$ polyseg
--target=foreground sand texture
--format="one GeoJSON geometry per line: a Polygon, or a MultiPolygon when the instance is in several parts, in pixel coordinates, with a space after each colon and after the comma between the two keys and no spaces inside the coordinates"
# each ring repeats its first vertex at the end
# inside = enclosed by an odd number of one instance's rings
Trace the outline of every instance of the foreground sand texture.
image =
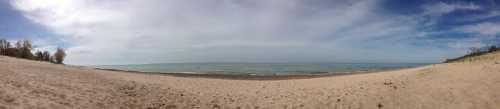
{"type": "Polygon", "coordinates": [[[296,109],[301,108],[318,109],[322,108],[329,109],[500,109],[500,66],[498,59],[489,59],[484,61],[431,65],[422,67],[376,73],[324,77],[305,79],[275,80],[234,80],[210,78],[204,78],[182,77],[122,72],[98,70],[89,68],[65,66],[0,56],[0,109],[25,108],[55,109],[62,108],[89,108],[94,109],[107,108],[124,109],[128,108],[139,109],[188,109],[192,108],[209,109],[213,108],[232,109],[296,109]]]}

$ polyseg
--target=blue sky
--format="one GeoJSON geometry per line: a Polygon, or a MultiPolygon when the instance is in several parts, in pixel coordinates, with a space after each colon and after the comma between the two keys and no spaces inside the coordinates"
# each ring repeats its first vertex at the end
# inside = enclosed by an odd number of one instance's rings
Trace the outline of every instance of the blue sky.
{"type": "Polygon", "coordinates": [[[464,54],[468,48],[491,44],[495,37],[500,31],[500,5],[494,0],[309,0],[144,0],[103,1],[99,0],[1,0],[0,5],[0,37],[10,40],[29,39],[33,40],[39,49],[53,50],[57,47],[63,47],[67,49],[68,55],[66,63],[84,65],[107,64],[129,64],[183,62],[340,62],[414,62],[418,63],[437,62],[464,54]]]}

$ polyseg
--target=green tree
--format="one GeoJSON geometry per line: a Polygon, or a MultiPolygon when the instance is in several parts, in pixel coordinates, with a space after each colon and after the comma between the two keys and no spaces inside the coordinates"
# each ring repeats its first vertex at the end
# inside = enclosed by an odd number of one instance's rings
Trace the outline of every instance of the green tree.
{"type": "Polygon", "coordinates": [[[51,56],[49,52],[48,51],[44,51],[42,54],[42,60],[45,61],[50,62],[50,58],[51,56]]]}
{"type": "Polygon", "coordinates": [[[5,39],[0,39],[0,55],[7,55],[7,49],[10,48],[10,43],[5,39]]]}
{"type": "Polygon", "coordinates": [[[44,57],[43,59],[43,52],[42,51],[38,51],[36,52],[35,53],[35,59],[39,61],[43,61],[44,57]]]}
{"type": "Polygon", "coordinates": [[[54,55],[55,60],[57,64],[63,64],[64,59],[66,55],[65,51],[63,51],[65,50],[61,48],[57,48],[57,50],[55,54],[54,55]]]}
{"type": "Polygon", "coordinates": [[[50,56],[49,61],[51,63],[56,63],[57,64],[55,60],[54,56],[50,56]]]}
{"type": "Polygon", "coordinates": [[[9,50],[9,52],[14,52],[16,53],[11,53],[11,56],[27,59],[33,59],[33,55],[31,51],[33,48],[32,44],[30,40],[20,40],[15,43],[15,47],[14,49],[16,50],[9,50]]]}
{"type": "Polygon", "coordinates": [[[22,46],[19,51],[21,51],[21,58],[29,59],[33,59],[33,55],[31,51],[33,49],[32,42],[29,40],[22,40],[22,46]]]}

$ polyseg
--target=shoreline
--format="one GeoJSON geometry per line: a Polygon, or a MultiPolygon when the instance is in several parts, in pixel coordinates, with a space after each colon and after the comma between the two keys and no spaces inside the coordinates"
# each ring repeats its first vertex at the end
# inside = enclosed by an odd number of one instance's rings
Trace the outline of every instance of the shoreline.
{"type": "Polygon", "coordinates": [[[210,78],[215,79],[238,80],[281,80],[304,79],[318,78],[327,77],[342,76],[363,74],[378,73],[385,72],[402,70],[422,67],[435,65],[437,64],[430,64],[428,65],[417,66],[411,67],[406,67],[389,69],[369,70],[359,70],[347,72],[328,72],[320,73],[298,74],[291,74],[281,75],[271,74],[267,75],[249,74],[250,73],[244,74],[233,74],[201,73],[196,72],[192,73],[167,72],[153,72],[145,71],[127,70],[108,68],[100,68],[96,67],[80,66],[81,67],[86,67],[91,68],[97,70],[107,71],[120,72],[128,73],[143,74],[150,75],[171,76],[175,77],[194,78],[210,78]]]}
{"type": "Polygon", "coordinates": [[[364,72],[346,73],[334,75],[293,75],[289,76],[277,75],[268,76],[250,75],[233,75],[164,73],[154,72],[122,71],[115,69],[97,69],[85,66],[57,65],[44,62],[25,60],[0,56],[0,104],[0,108],[62,108],[103,109],[107,108],[128,109],[145,108],[170,109],[174,108],[183,109],[256,109],[321,109],[325,108],[368,109],[391,109],[396,108],[415,109],[420,108],[463,109],[471,108],[486,109],[498,109],[500,98],[499,90],[500,64],[491,61],[474,63],[455,63],[437,64],[415,67],[364,72]]]}

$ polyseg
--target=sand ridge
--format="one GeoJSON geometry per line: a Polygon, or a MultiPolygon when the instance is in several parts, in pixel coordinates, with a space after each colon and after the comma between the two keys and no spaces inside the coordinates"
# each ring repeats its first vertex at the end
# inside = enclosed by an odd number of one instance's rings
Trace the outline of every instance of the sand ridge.
{"type": "Polygon", "coordinates": [[[491,61],[483,62],[459,63],[440,64],[400,70],[355,75],[331,76],[317,78],[263,81],[255,80],[234,80],[210,78],[195,78],[146,74],[99,70],[90,68],[59,65],[0,56],[0,109],[23,108],[79,108],[142,109],[226,109],[430,109],[500,109],[500,64],[491,61]]]}

